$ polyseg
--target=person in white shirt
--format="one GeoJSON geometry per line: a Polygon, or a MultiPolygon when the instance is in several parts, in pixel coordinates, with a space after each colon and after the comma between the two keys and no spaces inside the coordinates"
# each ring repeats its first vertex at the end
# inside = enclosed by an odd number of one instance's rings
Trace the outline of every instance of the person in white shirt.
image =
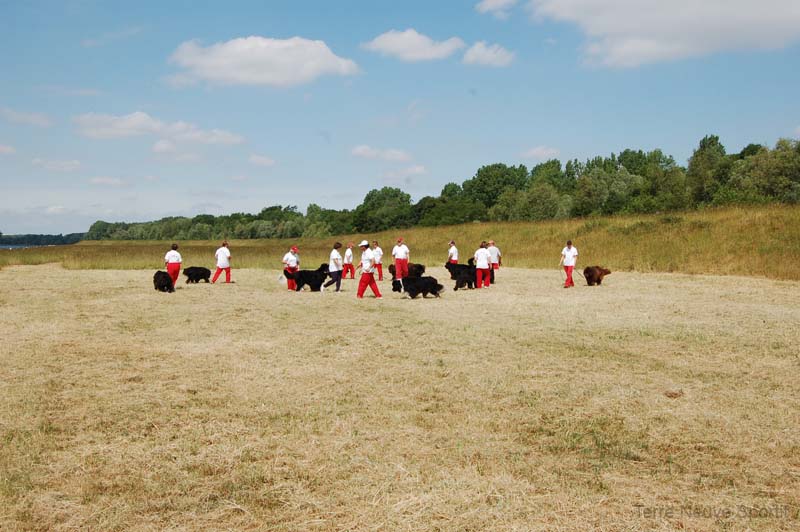
{"type": "Polygon", "coordinates": [[[487,247],[487,243],[482,241],[479,248],[476,251],[474,255],[476,271],[476,288],[480,289],[484,283],[487,288],[490,286],[490,273],[491,257],[487,247]]]}
{"type": "Polygon", "coordinates": [[[369,248],[369,244],[366,240],[362,240],[359,246],[362,252],[360,267],[362,271],[356,296],[361,300],[366,289],[369,285],[377,300],[382,298],[373,274],[375,267],[374,252],[369,248]]]}
{"type": "Polygon", "coordinates": [[[489,245],[487,249],[490,253],[491,259],[490,284],[495,284],[495,270],[498,270],[502,263],[502,254],[498,247],[496,246],[494,241],[490,239],[489,245]]]}
{"type": "Polygon", "coordinates": [[[574,283],[572,278],[572,274],[577,261],[578,251],[572,244],[572,240],[568,240],[566,243],[566,247],[563,248],[559,265],[563,265],[566,276],[564,288],[574,287],[574,283]]]}
{"type": "Polygon", "coordinates": [[[458,264],[458,251],[455,244],[456,244],[454,240],[449,241],[448,262],[452,264],[458,264]]]}
{"type": "Polygon", "coordinates": [[[221,272],[225,270],[226,278],[226,283],[231,283],[231,262],[230,264],[231,255],[227,241],[223,241],[220,248],[217,249],[215,253],[217,269],[212,279],[212,284],[216,282],[221,272]]]}
{"type": "Polygon", "coordinates": [[[374,256],[375,261],[375,265],[378,275],[378,282],[383,280],[382,262],[383,250],[379,246],[378,241],[374,240],[372,242],[372,249],[374,256]]]}
{"type": "Polygon", "coordinates": [[[176,285],[179,275],[182,261],[182,257],[178,251],[178,243],[173,243],[170,250],[166,254],[164,259],[167,272],[172,280],[174,286],[176,285]]]}
{"type": "Polygon", "coordinates": [[[408,276],[408,265],[410,252],[404,241],[405,240],[401,237],[397,239],[397,243],[392,250],[392,256],[394,257],[396,270],[395,274],[398,279],[402,279],[408,276]]]}
{"type": "MultiPolygon", "coordinates": [[[[290,273],[296,273],[299,269],[300,260],[298,254],[299,249],[293,245],[287,253],[283,257],[282,262],[284,265],[284,269],[290,273]]],[[[296,281],[288,276],[287,277],[287,289],[290,291],[296,291],[296,281]]]]}
{"type": "Polygon", "coordinates": [[[352,277],[349,278],[354,279],[355,273],[355,268],[353,265],[353,253],[352,249],[354,245],[353,242],[348,242],[343,261],[343,270],[342,279],[346,278],[348,271],[352,277]]]}
{"type": "Polygon", "coordinates": [[[334,245],[329,258],[329,274],[332,279],[323,285],[322,289],[329,287],[335,283],[336,285],[336,292],[341,292],[341,282],[343,265],[342,264],[342,257],[339,250],[342,246],[341,242],[336,242],[334,245]]]}

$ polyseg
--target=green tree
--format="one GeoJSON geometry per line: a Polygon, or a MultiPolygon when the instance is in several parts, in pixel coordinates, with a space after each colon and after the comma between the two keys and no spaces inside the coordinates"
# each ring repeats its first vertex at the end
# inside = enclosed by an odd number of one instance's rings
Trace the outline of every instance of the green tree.
{"type": "Polygon", "coordinates": [[[528,171],[524,165],[510,167],[501,163],[481,167],[473,178],[466,181],[462,184],[463,193],[473,201],[481,203],[490,209],[506,188],[510,187],[516,190],[521,190],[526,187],[528,179],[528,171]]]}
{"type": "Polygon", "coordinates": [[[410,196],[399,189],[390,187],[384,187],[379,190],[374,189],[367,193],[363,202],[354,210],[353,223],[357,232],[375,232],[393,228],[406,227],[410,225],[413,219],[413,211],[410,196]]]}
{"type": "Polygon", "coordinates": [[[731,169],[726,167],[725,147],[720,143],[719,136],[709,135],[702,139],[690,158],[687,173],[687,182],[693,202],[697,204],[701,204],[710,202],[718,188],[722,185],[721,181],[725,176],[724,171],[731,169]]]}

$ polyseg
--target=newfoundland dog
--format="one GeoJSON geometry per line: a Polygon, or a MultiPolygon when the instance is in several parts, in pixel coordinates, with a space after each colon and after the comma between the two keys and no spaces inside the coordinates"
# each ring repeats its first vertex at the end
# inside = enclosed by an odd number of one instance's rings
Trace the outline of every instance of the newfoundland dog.
{"type": "Polygon", "coordinates": [[[172,280],[168,273],[163,271],[156,271],[153,277],[153,282],[155,290],[163,292],[171,293],[175,291],[172,280]]]}
{"type": "Polygon", "coordinates": [[[439,293],[444,289],[443,285],[439,284],[435,278],[431,277],[420,277],[416,278],[408,277],[401,280],[396,280],[392,281],[392,288],[393,292],[406,292],[412,300],[421,293],[424,299],[430,293],[436,297],[440,297],[439,293]]]}
{"type": "Polygon", "coordinates": [[[612,273],[611,271],[602,267],[598,266],[592,266],[584,268],[583,275],[587,282],[588,286],[592,286],[596,285],[600,286],[604,277],[612,273]]]}
{"type": "Polygon", "coordinates": [[[470,258],[467,265],[459,264],[446,263],[445,267],[450,273],[451,279],[456,281],[454,288],[454,291],[468,287],[469,289],[473,289],[476,282],[476,269],[474,265],[474,258],[470,258]]]}
{"type": "Polygon", "coordinates": [[[210,281],[211,272],[208,268],[202,267],[197,267],[193,266],[185,269],[183,273],[187,278],[186,283],[199,283],[200,280],[204,280],[208,284],[210,281]]]}
{"type": "Polygon", "coordinates": [[[318,292],[329,273],[329,265],[323,262],[317,270],[302,270],[292,273],[285,269],[283,273],[287,279],[292,279],[296,281],[296,291],[300,291],[306,283],[310,288],[312,292],[318,292]]]}

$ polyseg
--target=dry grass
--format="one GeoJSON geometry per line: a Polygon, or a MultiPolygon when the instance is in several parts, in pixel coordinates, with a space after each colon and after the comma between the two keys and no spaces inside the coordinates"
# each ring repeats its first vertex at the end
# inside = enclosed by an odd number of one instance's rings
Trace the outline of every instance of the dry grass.
{"type": "MultiPolygon", "coordinates": [[[[291,244],[298,243],[305,266],[315,266],[326,260],[332,244],[336,239],[342,242],[378,239],[388,254],[399,232],[406,238],[412,251],[412,259],[429,265],[443,263],[447,255],[447,242],[454,237],[464,257],[472,253],[483,239],[494,238],[504,253],[504,262],[509,266],[533,268],[551,268],[558,263],[560,251],[568,238],[574,240],[581,253],[583,265],[600,264],[617,271],[700,273],[723,275],[743,275],[800,281],[800,206],[775,206],[734,208],[650,216],[627,216],[532,223],[488,223],[394,231],[371,235],[347,235],[323,239],[271,240],[244,240],[231,242],[235,267],[272,269],[280,266],[280,259],[291,244]]],[[[154,269],[163,266],[162,260],[170,242],[83,242],[77,245],[23,250],[0,250],[0,265],[60,263],[69,269],[154,269]]],[[[219,242],[180,242],[181,250],[186,265],[214,266],[213,253],[219,242]]]]}
{"type": "Polygon", "coordinates": [[[0,522],[2,530],[655,530],[796,530],[800,522],[800,420],[799,359],[800,283],[731,277],[614,273],[603,287],[562,290],[560,272],[503,269],[496,286],[482,291],[447,292],[441,300],[409,301],[390,293],[382,300],[354,300],[352,280],[343,294],[288,293],[276,283],[277,270],[233,270],[237,285],[184,285],[173,295],[153,291],[150,271],[71,271],[52,266],[11,266],[0,271],[0,330],[5,348],[0,353],[0,522]]]}

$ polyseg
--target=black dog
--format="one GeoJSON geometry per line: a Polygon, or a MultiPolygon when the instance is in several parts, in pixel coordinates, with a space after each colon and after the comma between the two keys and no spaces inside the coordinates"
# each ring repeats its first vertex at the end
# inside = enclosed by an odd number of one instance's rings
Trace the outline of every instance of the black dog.
{"type": "Polygon", "coordinates": [[[604,277],[612,273],[610,270],[603,268],[599,266],[592,266],[584,268],[583,275],[587,282],[588,286],[593,286],[596,284],[600,286],[604,277]]]}
{"type": "Polygon", "coordinates": [[[163,292],[171,293],[175,291],[172,280],[168,273],[163,271],[156,271],[153,277],[153,282],[155,290],[163,292]]]}
{"type": "Polygon", "coordinates": [[[185,269],[183,273],[187,278],[186,283],[199,283],[200,280],[204,280],[208,284],[210,281],[211,272],[208,268],[202,267],[196,267],[192,266],[185,269]]]}
{"type": "MultiPolygon", "coordinates": [[[[412,263],[408,263],[408,278],[419,278],[424,274],[425,270],[425,265],[412,263]]],[[[392,281],[396,280],[396,269],[395,264],[389,264],[388,270],[392,277],[392,281]]]]}
{"type": "Polygon", "coordinates": [[[470,258],[467,265],[459,264],[446,263],[445,267],[450,273],[451,279],[457,281],[454,287],[454,291],[468,287],[469,289],[473,289],[476,282],[476,269],[474,265],[474,258],[470,258]]]}
{"type": "Polygon", "coordinates": [[[296,291],[300,291],[304,285],[308,284],[312,292],[319,292],[322,284],[325,280],[329,273],[329,265],[323,262],[317,270],[302,270],[292,273],[284,270],[284,275],[289,279],[295,280],[297,284],[296,291]]]}
{"type": "Polygon", "coordinates": [[[439,292],[444,289],[443,285],[439,284],[435,278],[431,277],[420,277],[416,278],[408,277],[401,280],[396,280],[392,281],[392,290],[395,292],[401,292],[405,291],[411,299],[415,298],[421,293],[424,299],[430,293],[436,297],[440,297],[439,292]]]}

